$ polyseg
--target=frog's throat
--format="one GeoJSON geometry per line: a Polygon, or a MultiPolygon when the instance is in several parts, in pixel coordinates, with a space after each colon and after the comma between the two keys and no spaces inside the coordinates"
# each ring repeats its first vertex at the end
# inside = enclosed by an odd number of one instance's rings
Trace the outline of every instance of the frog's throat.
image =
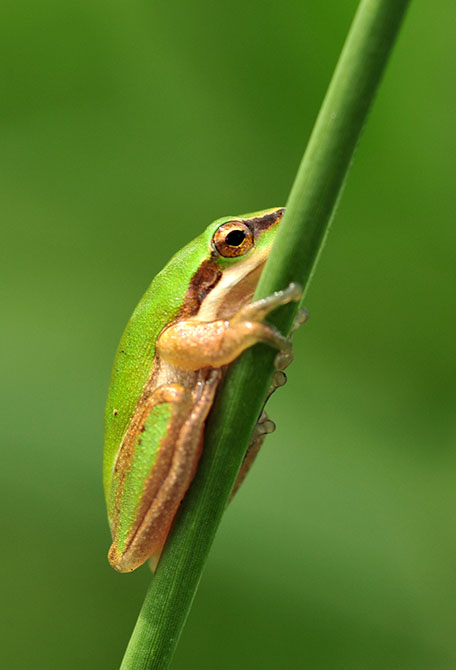
{"type": "Polygon", "coordinates": [[[245,301],[251,299],[263,267],[269,252],[269,247],[258,250],[240,264],[234,265],[230,268],[225,269],[221,278],[216,285],[203,300],[195,317],[199,320],[209,322],[221,317],[221,308],[231,302],[230,298],[239,293],[239,296],[234,307],[239,308],[240,303],[245,301]],[[236,291],[236,288],[244,282],[245,286],[245,290],[236,291]]]}

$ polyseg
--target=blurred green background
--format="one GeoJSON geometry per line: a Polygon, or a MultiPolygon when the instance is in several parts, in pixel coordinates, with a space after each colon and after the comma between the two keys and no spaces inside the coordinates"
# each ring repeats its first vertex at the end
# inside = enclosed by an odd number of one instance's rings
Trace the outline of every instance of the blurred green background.
{"type": "MultiPolygon", "coordinates": [[[[101,483],[103,407],[115,348],[128,316],[153,276],[173,254],[214,218],[284,203],[357,3],[353,0],[214,3],[200,0],[190,3],[44,0],[40,3],[4,2],[0,10],[1,96],[2,320],[1,336],[2,480],[2,656],[8,670],[27,668],[106,669],[117,668],[151,576],[145,567],[130,575],[117,575],[105,560],[109,542],[101,483]]],[[[311,321],[295,336],[296,360],[290,370],[289,383],[268,405],[279,429],[268,440],[251,475],[224,518],[174,663],[173,668],[451,669],[456,667],[456,589],[455,318],[454,279],[456,263],[454,212],[455,101],[454,2],[415,0],[389,65],[307,300],[311,321]]]]}

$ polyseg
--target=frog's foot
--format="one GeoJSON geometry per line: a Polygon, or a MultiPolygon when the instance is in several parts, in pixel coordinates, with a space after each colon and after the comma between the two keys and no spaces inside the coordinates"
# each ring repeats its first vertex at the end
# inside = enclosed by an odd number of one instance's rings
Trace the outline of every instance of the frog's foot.
{"type": "Polygon", "coordinates": [[[302,306],[297,312],[294,318],[292,326],[290,332],[290,337],[292,337],[295,332],[305,323],[308,321],[309,315],[308,309],[302,306]]]}
{"type": "MultiPolygon", "coordinates": [[[[276,390],[281,387],[285,385],[287,381],[287,377],[285,373],[280,369],[276,369],[275,371],[270,385],[263,405],[262,412],[258,421],[257,426],[261,425],[264,412],[264,408],[269,399],[276,390]]],[[[277,355],[280,356],[281,354],[277,355]]]]}
{"type": "Polygon", "coordinates": [[[270,419],[264,411],[262,411],[259,419],[254,429],[249,447],[257,440],[260,438],[264,439],[265,436],[275,431],[276,427],[275,423],[270,419]]]}
{"type": "MultiPolygon", "coordinates": [[[[264,410],[265,405],[276,389],[286,384],[287,378],[284,370],[294,359],[291,341],[293,333],[308,319],[308,311],[304,308],[299,310],[296,315],[288,338],[283,338],[287,343],[287,347],[282,347],[275,360],[275,371],[259,418],[253,432],[249,446],[231,495],[231,500],[245,478],[258,453],[263,442],[267,434],[274,432],[276,427],[274,422],[270,420],[264,410]]],[[[282,302],[284,293],[295,296],[292,299],[301,294],[301,290],[294,285],[290,285],[286,290],[280,293],[279,304],[283,304],[282,302]]],[[[244,309],[245,311],[256,309],[257,303],[262,303],[262,301],[257,301],[248,305],[244,309]]],[[[273,294],[275,295],[265,299],[269,304],[276,299],[277,294],[273,294]]],[[[263,309],[265,304],[261,304],[258,308],[263,309]]],[[[251,314],[247,315],[251,318],[251,314]]]]}
{"type": "Polygon", "coordinates": [[[291,347],[289,351],[282,351],[277,354],[274,361],[274,365],[276,369],[276,373],[281,371],[284,375],[283,371],[291,364],[294,359],[294,353],[291,347]]]}
{"type": "Polygon", "coordinates": [[[272,311],[278,307],[293,302],[298,302],[302,295],[302,289],[298,283],[290,283],[287,288],[273,293],[272,295],[254,301],[242,307],[236,315],[231,320],[231,324],[246,321],[261,321],[272,311]]]}
{"type": "MultiPolygon", "coordinates": [[[[309,314],[307,308],[300,308],[294,318],[288,339],[290,343],[289,349],[280,351],[275,358],[274,365],[276,369],[276,373],[284,370],[291,364],[294,359],[294,355],[291,344],[293,334],[308,320],[309,314]]],[[[269,398],[273,390],[267,397],[269,398]]]]}
{"type": "Polygon", "coordinates": [[[258,453],[267,434],[274,432],[276,427],[274,422],[270,420],[266,414],[262,412],[253,432],[252,437],[230,497],[230,502],[244,480],[258,453]]]}

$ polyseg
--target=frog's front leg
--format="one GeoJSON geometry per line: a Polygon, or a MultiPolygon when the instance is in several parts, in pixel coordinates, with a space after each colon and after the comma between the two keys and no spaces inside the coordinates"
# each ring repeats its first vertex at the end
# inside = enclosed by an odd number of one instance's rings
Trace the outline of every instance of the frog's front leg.
{"type": "Polygon", "coordinates": [[[274,309],[289,302],[299,300],[302,290],[295,284],[291,284],[288,288],[263,299],[255,301],[244,306],[228,320],[201,321],[195,318],[177,322],[164,330],[157,340],[157,351],[163,359],[184,369],[195,370],[206,367],[218,368],[231,363],[246,349],[259,342],[267,343],[283,352],[290,351],[291,341],[271,326],[262,322],[263,318],[274,309]]]}
{"type": "Polygon", "coordinates": [[[192,390],[178,383],[171,383],[158,386],[152,393],[145,391],[124,437],[114,470],[112,531],[113,541],[109,554],[110,564],[120,572],[127,572],[135,569],[152,555],[159,556],[178,508],[195,474],[202,446],[204,423],[210,410],[221,374],[220,370],[202,370],[197,376],[197,381],[192,390]]]}

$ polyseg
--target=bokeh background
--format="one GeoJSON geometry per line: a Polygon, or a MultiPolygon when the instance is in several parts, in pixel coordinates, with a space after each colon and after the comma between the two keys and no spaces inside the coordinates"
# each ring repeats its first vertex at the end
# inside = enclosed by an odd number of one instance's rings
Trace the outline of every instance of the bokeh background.
{"type": "MultiPolygon", "coordinates": [[[[0,7],[1,93],[1,344],[2,482],[1,653],[9,670],[28,668],[109,669],[118,667],[150,578],[147,567],[129,575],[117,575],[105,561],[109,540],[101,483],[103,407],[115,348],[127,318],[153,276],[173,254],[214,218],[284,203],[356,5],[356,0],[258,2],[129,2],[95,0],[8,2],[0,7]]],[[[221,526],[173,666],[177,669],[281,668],[442,670],[456,668],[455,246],[454,198],[455,114],[454,2],[415,0],[389,65],[307,299],[311,320],[295,337],[296,357],[287,386],[270,401],[270,412],[278,425],[221,526]]]]}

